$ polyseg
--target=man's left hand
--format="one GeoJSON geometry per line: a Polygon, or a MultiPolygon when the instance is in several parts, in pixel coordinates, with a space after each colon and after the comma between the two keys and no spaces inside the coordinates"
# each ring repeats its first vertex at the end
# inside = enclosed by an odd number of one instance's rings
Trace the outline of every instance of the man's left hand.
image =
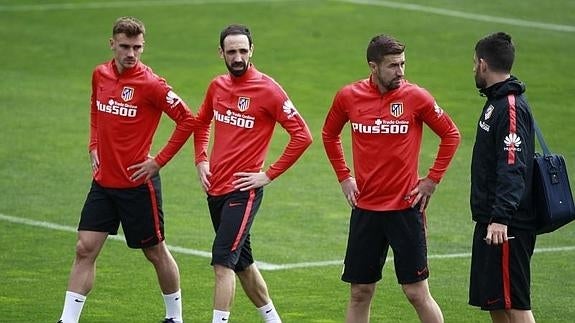
{"type": "Polygon", "coordinates": [[[239,189],[240,191],[244,191],[257,188],[262,187],[270,183],[271,181],[265,173],[266,172],[249,173],[251,172],[238,172],[233,174],[236,178],[232,183],[236,189],[239,189]]]}
{"type": "Polygon", "coordinates": [[[131,175],[130,179],[135,182],[140,180],[143,178],[147,181],[153,176],[158,173],[161,167],[157,164],[153,158],[149,158],[145,161],[128,167],[127,170],[135,170],[133,174],[131,175]]]}
{"type": "Polygon", "coordinates": [[[437,183],[430,179],[426,177],[421,179],[420,179],[417,185],[410,193],[408,199],[415,195],[415,197],[412,203],[412,207],[415,207],[419,202],[419,211],[422,212],[424,211],[429,203],[431,196],[434,192],[437,185],[437,183]]]}

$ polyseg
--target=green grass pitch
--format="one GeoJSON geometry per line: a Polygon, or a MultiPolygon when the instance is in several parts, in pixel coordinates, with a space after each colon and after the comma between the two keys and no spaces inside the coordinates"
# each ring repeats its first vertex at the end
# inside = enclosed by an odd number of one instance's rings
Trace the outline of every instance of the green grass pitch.
{"type": "MultiPolygon", "coordinates": [[[[321,144],[321,126],[336,91],[345,84],[369,75],[364,52],[370,38],[379,33],[390,33],[406,43],[406,78],[428,89],[461,129],[463,140],[450,169],[437,190],[428,209],[428,230],[432,293],[443,310],[446,322],[487,322],[489,315],[467,305],[469,253],[473,226],[468,206],[470,158],[477,118],[484,101],[474,87],[472,68],[473,46],[480,37],[500,29],[513,35],[518,50],[513,73],[527,84],[527,94],[536,117],[552,150],[564,154],[575,185],[575,127],[573,56],[575,52],[575,3],[568,0],[543,1],[529,0],[488,1],[423,0],[388,1],[220,1],[0,0],[0,251],[0,322],[55,322],[59,317],[75,246],[74,229],[91,180],[87,150],[91,68],[112,57],[108,45],[113,20],[122,15],[134,15],[146,22],[147,32],[143,61],[168,81],[195,112],[212,77],[226,71],[217,53],[219,31],[229,23],[246,23],[252,28],[255,43],[254,64],[281,83],[311,128],[315,142],[295,166],[268,187],[252,233],[256,259],[274,265],[297,264],[301,267],[263,271],[274,302],[286,323],[320,323],[343,322],[349,287],[339,280],[347,235],[349,211],[321,144]],[[302,263],[329,262],[323,266],[305,267],[302,263]]],[[[163,318],[163,304],[154,271],[139,251],[129,250],[121,241],[109,240],[100,255],[95,286],[85,305],[81,322],[154,322],[163,318]]],[[[573,322],[575,318],[575,225],[571,224],[555,233],[539,237],[532,265],[532,307],[538,322],[573,322]]],[[[190,142],[162,172],[168,244],[187,250],[210,251],[213,234],[205,200],[196,175],[190,142]]],[[[181,272],[185,318],[187,322],[208,322],[211,317],[213,274],[207,257],[174,251],[181,272]]],[[[416,316],[397,285],[392,266],[387,265],[372,307],[372,322],[417,322],[416,316]]],[[[231,322],[260,322],[259,315],[238,287],[231,322]]],[[[422,174],[429,166],[437,149],[437,139],[427,131],[420,161],[422,174]]],[[[269,163],[279,155],[288,138],[279,126],[270,151],[269,163]]],[[[163,118],[155,141],[154,152],[165,142],[171,130],[171,120],[163,118]]]]}

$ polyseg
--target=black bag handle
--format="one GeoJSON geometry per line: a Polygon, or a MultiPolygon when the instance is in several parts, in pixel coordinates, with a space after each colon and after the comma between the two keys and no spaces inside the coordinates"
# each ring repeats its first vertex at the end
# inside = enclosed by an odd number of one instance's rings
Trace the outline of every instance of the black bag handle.
{"type": "Polygon", "coordinates": [[[558,173],[561,168],[561,163],[557,164],[557,160],[553,157],[547,145],[544,140],[542,133],[535,120],[533,119],[534,128],[536,133],[537,139],[543,151],[543,157],[548,161],[547,165],[548,171],[551,177],[552,184],[558,184],[559,182],[558,173]]]}
{"type": "MultiPolygon", "coordinates": [[[[541,147],[543,151],[543,155],[546,156],[551,155],[551,152],[548,147],[543,137],[543,135],[534,117],[532,117],[535,133],[540,146],[541,147]]],[[[511,106],[515,106],[515,97],[513,93],[507,95],[509,105],[511,106]]]]}
{"type": "Polygon", "coordinates": [[[542,148],[544,156],[545,155],[550,155],[551,153],[543,137],[543,135],[538,125],[534,118],[533,120],[533,123],[535,132],[540,146],[542,148]]]}

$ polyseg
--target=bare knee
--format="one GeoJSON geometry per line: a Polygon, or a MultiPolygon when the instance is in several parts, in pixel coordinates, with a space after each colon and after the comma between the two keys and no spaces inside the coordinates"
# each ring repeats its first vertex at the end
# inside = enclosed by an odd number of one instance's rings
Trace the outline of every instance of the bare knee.
{"type": "Polygon", "coordinates": [[[76,257],[79,259],[84,259],[89,258],[89,257],[93,252],[94,247],[87,243],[80,240],[78,240],[76,244],[76,257]]]}
{"type": "Polygon", "coordinates": [[[232,269],[222,265],[215,264],[214,266],[213,264],[213,269],[216,276],[226,276],[231,274],[235,275],[235,273],[232,269]]]}
{"type": "Polygon", "coordinates": [[[493,323],[507,323],[511,322],[510,320],[509,313],[505,310],[492,310],[494,311],[490,311],[490,315],[493,323]]]}
{"type": "Polygon", "coordinates": [[[255,265],[256,264],[252,264],[244,269],[244,270],[236,272],[237,275],[240,280],[246,282],[250,283],[254,281],[258,280],[258,278],[262,277],[261,274],[255,265]]]}
{"type": "Polygon", "coordinates": [[[171,258],[171,255],[163,243],[147,248],[143,249],[143,252],[147,260],[154,264],[158,264],[170,262],[171,258]]]}
{"type": "Polygon", "coordinates": [[[370,303],[375,291],[375,284],[352,284],[351,287],[350,297],[350,301],[354,303],[370,303]]]}
{"type": "Polygon", "coordinates": [[[402,285],[403,292],[410,303],[415,306],[421,305],[426,303],[431,296],[428,289],[426,281],[423,281],[415,283],[402,285]]]}
{"type": "Polygon", "coordinates": [[[235,282],[235,276],[236,276],[235,272],[231,269],[227,267],[220,265],[215,264],[213,267],[216,282],[228,283],[232,283],[235,282]]]}
{"type": "Polygon", "coordinates": [[[142,250],[147,260],[151,262],[152,263],[156,263],[158,262],[160,257],[158,253],[157,246],[152,247],[143,249],[142,250]]]}
{"type": "Polygon", "coordinates": [[[76,259],[79,261],[91,260],[95,260],[100,251],[102,246],[102,242],[98,240],[94,239],[78,238],[76,245],[76,259]]]}
{"type": "Polygon", "coordinates": [[[514,323],[535,323],[535,319],[533,315],[531,310],[522,310],[512,309],[508,311],[509,322],[514,323]]]}

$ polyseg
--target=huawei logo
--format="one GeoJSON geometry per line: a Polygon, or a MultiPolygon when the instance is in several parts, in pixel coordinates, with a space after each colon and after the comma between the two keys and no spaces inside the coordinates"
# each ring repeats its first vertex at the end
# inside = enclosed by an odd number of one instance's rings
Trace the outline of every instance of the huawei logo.
{"type": "Polygon", "coordinates": [[[298,114],[298,113],[295,107],[291,101],[289,99],[285,101],[283,105],[283,112],[288,116],[286,117],[290,119],[293,117],[298,114]]]}
{"type": "Polygon", "coordinates": [[[521,143],[521,139],[520,138],[517,134],[513,133],[511,133],[505,137],[504,142],[506,146],[512,146],[519,147],[521,143]]]}
{"type": "Polygon", "coordinates": [[[173,108],[181,102],[181,100],[179,96],[174,92],[170,90],[166,95],[166,102],[171,106],[169,107],[173,108]]]}
{"type": "Polygon", "coordinates": [[[521,151],[520,146],[522,142],[520,137],[515,133],[510,133],[505,137],[504,142],[505,146],[506,146],[505,150],[521,151]]]}
{"type": "Polygon", "coordinates": [[[438,118],[439,117],[443,115],[443,110],[435,101],[434,103],[434,110],[438,118]]]}

